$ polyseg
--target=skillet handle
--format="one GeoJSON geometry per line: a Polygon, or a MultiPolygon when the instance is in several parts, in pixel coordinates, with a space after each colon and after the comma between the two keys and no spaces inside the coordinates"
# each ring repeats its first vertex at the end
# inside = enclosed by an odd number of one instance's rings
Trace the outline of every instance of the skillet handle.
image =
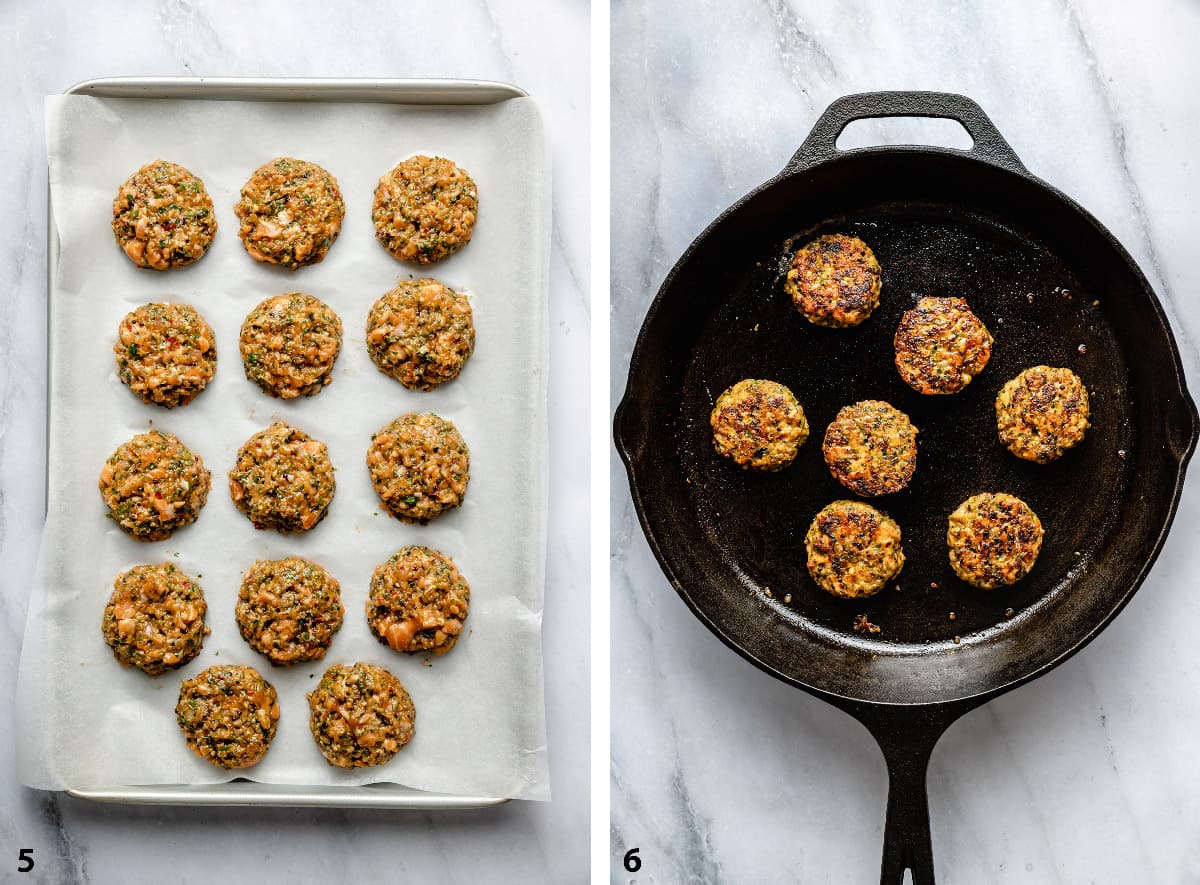
{"type": "Polygon", "coordinates": [[[837,148],[836,141],[847,125],[855,120],[896,117],[922,117],[951,119],[959,123],[973,139],[973,146],[965,151],[957,151],[1019,173],[1027,172],[1019,158],[978,104],[966,96],[950,93],[907,91],[889,91],[846,95],[834,101],[819,118],[808,136],[785,168],[784,173],[796,172],[846,153],[837,148]]]}
{"type": "Polygon", "coordinates": [[[903,885],[905,870],[912,870],[912,885],[935,885],[934,869],[927,790],[927,770],[934,746],[952,723],[978,703],[968,701],[930,707],[895,707],[853,704],[845,708],[869,729],[883,752],[889,775],[889,784],[880,885],[903,885]]]}

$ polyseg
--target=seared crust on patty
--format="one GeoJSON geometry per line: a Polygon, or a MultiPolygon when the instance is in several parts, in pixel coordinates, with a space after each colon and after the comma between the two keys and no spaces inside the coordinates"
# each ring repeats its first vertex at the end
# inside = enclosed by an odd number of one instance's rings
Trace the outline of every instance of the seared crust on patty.
{"type": "Polygon", "coordinates": [[[100,474],[99,489],[111,517],[125,531],[139,541],[158,541],[166,539],[177,529],[193,522],[206,502],[212,478],[200,457],[189,450],[175,436],[153,430],[147,433],[137,435],[121,445],[107,460],[100,474]]]}
{"type": "Polygon", "coordinates": [[[1043,539],[1043,528],[1037,516],[1025,502],[1011,495],[1002,493],[981,493],[968,498],[949,516],[947,536],[950,563],[959,578],[976,587],[987,590],[1016,583],[1028,574],[1038,557],[1043,539]]]}
{"type": "Polygon", "coordinates": [[[732,460],[743,469],[778,471],[789,465],[794,459],[799,448],[808,438],[809,428],[804,412],[791,390],[782,384],[770,380],[746,379],[736,383],[719,396],[710,415],[714,444],[717,453],[732,460]]]}
{"type": "Polygon", "coordinates": [[[146,403],[172,407],[189,403],[211,380],[216,370],[216,350],[213,330],[191,304],[151,303],[139,307],[125,316],[118,327],[118,339],[114,347],[118,378],[146,403]]]}
{"type": "Polygon", "coordinates": [[[431,264],[456,252],[470,240],[478,211],[478,195],[476,185],[467,172],[446,158],[417,155],[401,162],[381,178],[376,188],[372,214],[377,238],[396,259],[421,264],[431,264]]]}
{"type": "Polygon", "coordinates": [[[334,365],[341,349],[343,329],[340,318],[328,305],[311,295],[293,292],[265,299],[247,315],[240,330],[240,349],[247,377],[269,394],[284,399],[315,395],[331,382],[334,365]]]}
{"type": "Polygon", "coordinates": [[[469,608],[470,588],[451,559],[437,550],[420,546],[409,546],[403,548],[374,570],[366,610],[368,622],[372,632],[380,641],[396,651],[412,653],[428,651],[440,656],[453,648],[462,632],[469,608]]]}
{"type": "Polygon", "coordinates": [[[112,228],[117,242],[128,257],[139,267],[161,270],[184,266],[202,258],[218,230],[212,201],[201,180],[186,168],[163,160],[157,160],[142,167],[121,186],[113,202],[112,228]]]}
{"type": "Polygon", "coordinates": [[[878,305],[881,291],[881,268],[871,249],[859,238],[841,234],[822,236],[806,244],[795,253],[786,275],[785,289],[802,315],[816,325],[839,328],[856,326],[866,320],[878,305]]]}
{"type": "Polygon", "coordinates": [[[290,557],[282,560],[259,560],[244,574],[235,611],[236,620],[242,636],[253,648],[266,656],[276,666],[322,659],[343,621],[344,610],[340,597],[340,584],[318,564],[299,557],[290,557]]]}
{"type": "Polygon", "coordinates": [[[281,421],[276,421],[267,428],[251,436],[239,451],[235,465],[229,474],[230,493],[235,504],[258,529],[271,528],[283,533],[309,531],[325,517],[337,487],[326,444],[281,421]]]}
{"type": "Polygon", "coordinates": [[[906,414],[883,401],[867,400],[842,408],[827,429],[822,448],[825,461],[833,475],[842,485],[861,496],[872,497],[898,492],[907,486],[915,471],[917,453],[916,438],[918,432],[906,414]]]}
{"type": "Polygon", "coordinates": [[[328,171],[316,164],[288,157],[279,157],[259,167],[241,189],[241,198],[233,209],[241,222],[239,234],[248,253],[256,260],[294,269],[320,262],[338,236],[345,211],[345,205],[336,179],[328,171]]]}
{"type": "Polygon", "coordinates": [[[159,675],[169,669],[184,666],[199,654],[206,631],[205,620],[207,608],[202,589],[197,582],[170,563],[136,566],[118,575],[114,582],[114,590],[105,608],[102,621],[102,635],[121,665],[137,667],[149,675],[159,675]]]}
{"type": "Polygon", "coordinates": [[[177,721],[189,746],[200,758],[224,769],[242,769],[258,763],[265,755],[276,732],[280,713],[276,689],[252,668],[247,666],[226,665],[210,667],[191,679],[183,682],[176,709],[177,721]]]}
{"type": "Polygon", "coordinates": [[[469,480],[469,452],[465,441],[453,423],[432,413],[408,413],[384,426],[374,435],[367,456],[367,464],[373,485],[385,509],[394,516],[406,522],[423,523],[462,503],[469,480]]]}
{"type": "Polygon", "coordinates": [[[353,665],[335,665],[326,670],[317,688],[307,695],[310,707],[310,730],[321,752],[331,765],[347,769],[379,765],[390,761],[415,735],[415,707],[409,693],[396,677],[382,667],[360,662],[353,665]]]}
{"type": "Polygon", "coordinates": [[[986,365],[990,358],[993,338],[982,322],[970,309],[965,299],[925,297],[920,299],[915,307],[903,315],[894,337],[896,367],[903,380],[921,394],[952,394],[961,391],[986,365]]]}
{"type": "Polygon", "coordinates": [[[1017,457],[1043,464],[1055,460],[1083,440],[1090,423],[1090,408],[1087,390],[1081,379],[1070,370],[1039,365],[1025,370],[1004,385],[995,400],[999,440],[1017,457]]]}
{"type": "Polygon", "coordinates": [[[368,352],[380,371],[396,379],[409,389],[428,391],[457,377],[473,351],[475,340],[472,309],[467,298],[434,279],[404,280],[376,301],[368,314],[366,336],[368,352]]]}
{"type": "Polygon", "coordinates": [[[876,594],[901,571],[905,560],[901,545],[901,531],[897,523],[884,513],[860,501],[840,500],[832,503],[819,512],[812,522],[805,539],[808,571],[815,582],[828,593],[843,598],[862,598],[876,594]]]}

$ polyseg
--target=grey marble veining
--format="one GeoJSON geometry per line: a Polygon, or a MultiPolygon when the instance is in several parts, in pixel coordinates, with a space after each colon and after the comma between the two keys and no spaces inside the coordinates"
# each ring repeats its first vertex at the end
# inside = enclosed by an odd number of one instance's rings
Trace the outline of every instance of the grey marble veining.
{"type": "Polygon", "coordinates": [[[577,0],[536,9],[514,0],[427,4],[285,2],[273,0],[251,4],[170,0],[85,4],[23,1],[0,4],[0,112],[0,190],[11,210],[0,239],[0,571],[0,702],[10,714],[0,718],[0,881],[56,883],[361,881],[496,882],[583,882],[587,865],[588,765],[588,636],[587,465],[578,455],[585,447],[588,318],[588,7],[577,0]],[[554,176],[550,304],[550,529],[544,623],[549,754],[554,802],[511,804],[489,811],[446,814],[295,810],[123,808],[97,805],[17,787],[13,765],[12,695],[44,500],[45,346],[45,163],[42,98],[91,77],[120,75],[261,75],[468,77],[513,81],[539,100],[549,129],[554,176]],[[18,848],[32,848],[37,865],[31,875],[15,876],[18,848]]]}
{"type": "MultiPolygon", "coordinates": [[[[1200,268],[1194,259],[1200,224],[1200,113],[1191,84],[1199,81],[1200,8],[1194,3],[1114,4],[1077,0],[1009,4],[832,2],[769,0],[742,4],[614,1],[612,21],[612,401],[620,398],[632,344],[649,301],[674,260],[717,213],[783,167],[823,109],[840,94],[881,89],[926,89],[967,93],[979,102],[1030,170],[1081,202],[1126,245],[1159,293],[1173,322],[1193,391],[1200,382],[1200,268]]],[[[877,882],[887,780],[882,758],[866,732],[849,717],[766,676],[727,650],[688,612],[659,571],[633,514],[623,469],[612,455],[612,838],[613,882],[877,882]],[[637,877],[621,871],[619,858],[635,845],[644,865],[637,877]]],[[[1193,748],[1200,723],[1199,666],[1191,622],[1200,552],[1195,536],[1200,510],[1195,478],[1187,485],[1173,533],[1149,579],[1120,617],[1085,651],[1045,677],[974,712],[953,726],[934,753],[929,781],[934,849],[941,880],[955,883],[1200,882],[1200,758],[1193,748]]],[[[947,137],[944,125],[895,121],[857,124],[842,146],[947,137]]]]}

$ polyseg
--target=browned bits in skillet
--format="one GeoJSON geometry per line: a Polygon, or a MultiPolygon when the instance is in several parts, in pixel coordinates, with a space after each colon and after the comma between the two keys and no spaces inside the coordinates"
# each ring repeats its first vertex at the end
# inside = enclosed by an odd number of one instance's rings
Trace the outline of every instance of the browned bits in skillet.
{"type": "Polygon", "coordinates": [[[744,469],[778,471],[789,465],[795,458],[799,447],[808,439],[809,427],[803,410],[790,389],[778,382],[745,378],[719,395],[710,416],[715,450],[744,469]]]}
{"type": "Polygon", "coordinates": [[[401,162],[381,178],[376,188],[372,214],[377,238],[396,259],[421,264],[432,264],[456,252],[470,240],[478,211],[478,195],[476,185],[467,172],[448,159],[418,155],[401,162]]]}
{"type": "Polygon", "coordinates": [[[465,441],[453,423],[432,413],[421,414],[409,413],[389,423],[374,435],[367,456],[367,464],[373,485],[385,509],[394,516],[406,522],[423,523],[462,503],[469,480],[469,452],[465,441]]]}
{"type": "Polygon", "coordinates": [[[154,565],[138,565],[118,575],[114,582],[114,590],[105,608],[102,621],[102,635],[121,665],[137,667],[149,675],[159,675],[169,669],[184,666],[200,653],[205,632],[206,603],[200,585],[170,562],[154,565]]]}
{"type": "Polygon", "coordinates": [[[952,394],[961,391],[986,365],[990,358],[993,338],[982,322],[970,309],[965,299],[925,297],[920,299],[915,307],[903,315],[894,337],[896,367],[903,380],[921,394],[952,394]]]}
{"type": "Polygon", "coordinates": [[[240,349],[247,377],[269,394],[284,399],[315,395],[331,382],[333,368],[342,344],[342,323],[337,314],[327,305],[311,295],[294,292],[266,299],[250,312],[242,324],[240,335],[240,349]]]}
{"type": "Polygon", "coordinates": [[[290,557],[282,560],[259,560],[244,574],[235,611],[236,620],[242,636],[253,648],[266,656],[276,666],[322,659],[343,621],[344,610],[340,597],[340,584],[318,564],[299,557],[290,557]]]}
{"type": "Polygon", "coordinates": [[[224,769],[243,769],[258,763],[266,753],[276,733],[280,712],[276,690],[252,667],[227,665],[210,667],[182,684],[176,709],[177,721],[189,746],[201,758],[224,769]]]}
{"type": "Polygon", "coordinates": [[[814,519],[805,538],[808,571],[817,584],[832,595],[845,598],[860,598],[875,595],[902,570],[904,557],[901,545],[901,531],[897,523],[884,513],[860,501],[839,500],[825,507],[814,519]]]}
{"type": "Polygon", "coordinates": [[[216,369],[215,337],[212,328],[190,304],[150,303],[136,308],[123,318],[118,329],[118,339],[114,347],[118,377],[147,404],[157,404],[168,408],[189,403],[211,381],[216,369]]]}
{"type": "Polygon", "coordinates": [[[1043,538],[1043,528],[1037,516],[1025,502],[1011,495],[1002,493],[982,493],[968,498],[949,517],[947,536],[950,563],[959,578],[976,587],[987,590],[1015,583],[1027,575],[1039,555],[1043,538]]]}
{"type": "Polygon", "coordinates": [[[855,617],[852,627],[854,632],[862,634],[877,635],[882,632],[881,627],[870,622],[866,614],[860,614],[855,617]]]}
{"type": "Polygon", "coordinates": [[[127,256],[139,267],[160,270],[184,266],[201,259],[214,238],[217,228],[212,201],[201,180],[184,167],[158,159],[142,167],[121,186],[113,202],[112,226],[116,240],[127,256]]]}
{"type": "Polygon", "coordinates": [[[100,474],[99,489],[112,519],[126,532],[139,541],[159,541],[168,538],[174,530],[193,522],[206,502],[212,478],[200,457],[189,450],[175,436],[153,430],[147,433],[137,435],[121,445],[107,460],[100,474]]]}
{"type": "Polygon", "coordinates": [[[856,326],[866,320],[878,305],[881,291],[881,268],[871,249],[859,238],[841,234],[822,236],[799,249],[794,255],[786,275],[785,289],[802,315],[812,323],[823,326],[841,328],[856,326]]]}
{"type": "Polygon", "coordinates": [[[366,336],[368,352],[380,371],[396,379],[409,389],[428,391],[457,377],[473,352],[475,335],[471,305],[467,297],[432,279],[402,281],[376,301],[368,314],[366,336]]]}
{"type": "Polygon", "coordinates": [[[906,415],[884,401],[867,400],[842,408],[826,432],[823,445],[824,458],[832,474],[842,485],[861,496],[872,497],[898,492],[907,486],[915,471],[917,453],[916,438],[918,432],[906,415]]]}
{"type": "Polygon", "coordinates": [[[316,164],[288,157],[279,157],[259,167],[241,189],[241,198],[233,209],[241,222],[239,233],[248,254],[257,261],[270,263],[293,269],[320,262],[338,236],[345,211],[345,206],[337,181],[328,171],[316,164]]]}
{"type": "Polygon", "coordinates": [[[360,662],[353,665],[334,665],[325,672],[317,688],[308,694],[311,733],[321,752],[331,765],[347,769],[379,765],[388,761],[413,739],[415,731],[415,708],[409,693],[396,677],[382,667],[360,662]]]}
{"type": "Polygon", "coordinates": [[[428,650],[440,656],[453,648],[462,632],[469,607],[470,589],[451,559],[435,549],[411,545],[402,549],[374,570],[366,611],[369,626],[376,637],[395,651],[414,653],[428,650]]]}
{"type": "Polygon", "coordinates": [[[1039,365],[1025,370],[1004,385],[995,402],[999,440],[1017,457],[1043,464],[1055,460],[1083,440],[1090,423],[1090,409],[1087,389],[1079,377],[1069,369],[1039,365]]]}
{"type": "Polygon", "coordinates": [[[267,428],[251,436],[239,451],[235,465],[229,474],[230,493],[235,504],[258,529],[271,528],[283,533],[309,531],[325,517],[335,492],[335,476],[326,444],[281,421],[276,421],[267,428]]]}

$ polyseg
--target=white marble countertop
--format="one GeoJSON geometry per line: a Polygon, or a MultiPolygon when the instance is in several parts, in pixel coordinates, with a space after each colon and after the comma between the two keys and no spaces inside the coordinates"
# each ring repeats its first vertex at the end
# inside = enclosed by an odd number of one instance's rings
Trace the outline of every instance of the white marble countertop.
{"type": "MultiPolygon", "coordinates": [[[[1200,111],[1193,85],[1200,81],[1200,7],[1186,1],[1123,5],[1077,0],[1017,4],[908,3],[903,14],[883,11],[892,4],[776,0],[740,5],[616,0],[613,19],[613,402],[620,397],[635,333],[657,286],[684,248],[719,211],[782,168],[823,109],[840,94],[881,89],[925,89],[966,93],[980,103],[1030,170],[1077,199],[1115,233],[1145,271],[1170,313],[1193,391],[1200,390],[1200,268],[1195,259],[1200,223],[1200,111]]],[[[760,672],[727,649],[686,609],[658,569],[633,515],[623,470],[612,456],[613,878],[623,882],[877,882],[887,781],[881,754],[865,730],[843,713],[760,672]],[[637,877],[620,871],[620,855],[635,845],[644,865],[637,877]]],[[[1200,882],[1200,755],[1195,750],[1200,723],[1200,664],[1191,621],[1199,557],[1200,481],[1194,466],[1173,532],[1150,577],[1121,616],[1088,648],[1060,668],[972,713],[951,728],[934,753],[929,779],[934,853],[941,881],[959,883],[1200,882]]],[[[930,126],[868,124],[853,144],[884,138],[907,140],[930,126]]]]}
{"type": "Polygon", "coordinates": [[[12,211],[0,242],[0,501],[0,632],[0,702],[8,712],[0,723],[0,880],[57,883],[397,881],[454,882],[578,882],[586,880],[589,752],[587,465],[577,454],[586,450],[588,329],[588,7],[579,0],[536,7],[511,0],[439,4],[327,3],[312,0],[200,3],[193,0],[141,0],[129,3],[20,2],[0,5],[0,113],[0,189],[12,211]],[[98,805],[17,787],[13,759],[13,692],[26,607],[44,507],[45,391],[45,158],[42,99],[86,78],[122,75],[461,77],[502,80],[524,87],[541,105],[552,141],[554,205],[550,292],[550,525],[544,622],[549,755],[553,802],[514,802],[494,810],[454,813],[380,813],[356,811],[131,808],[98,805]],[[32,848],[36,866],[30,875],[14,876],[20,848],[32,848]]]}

